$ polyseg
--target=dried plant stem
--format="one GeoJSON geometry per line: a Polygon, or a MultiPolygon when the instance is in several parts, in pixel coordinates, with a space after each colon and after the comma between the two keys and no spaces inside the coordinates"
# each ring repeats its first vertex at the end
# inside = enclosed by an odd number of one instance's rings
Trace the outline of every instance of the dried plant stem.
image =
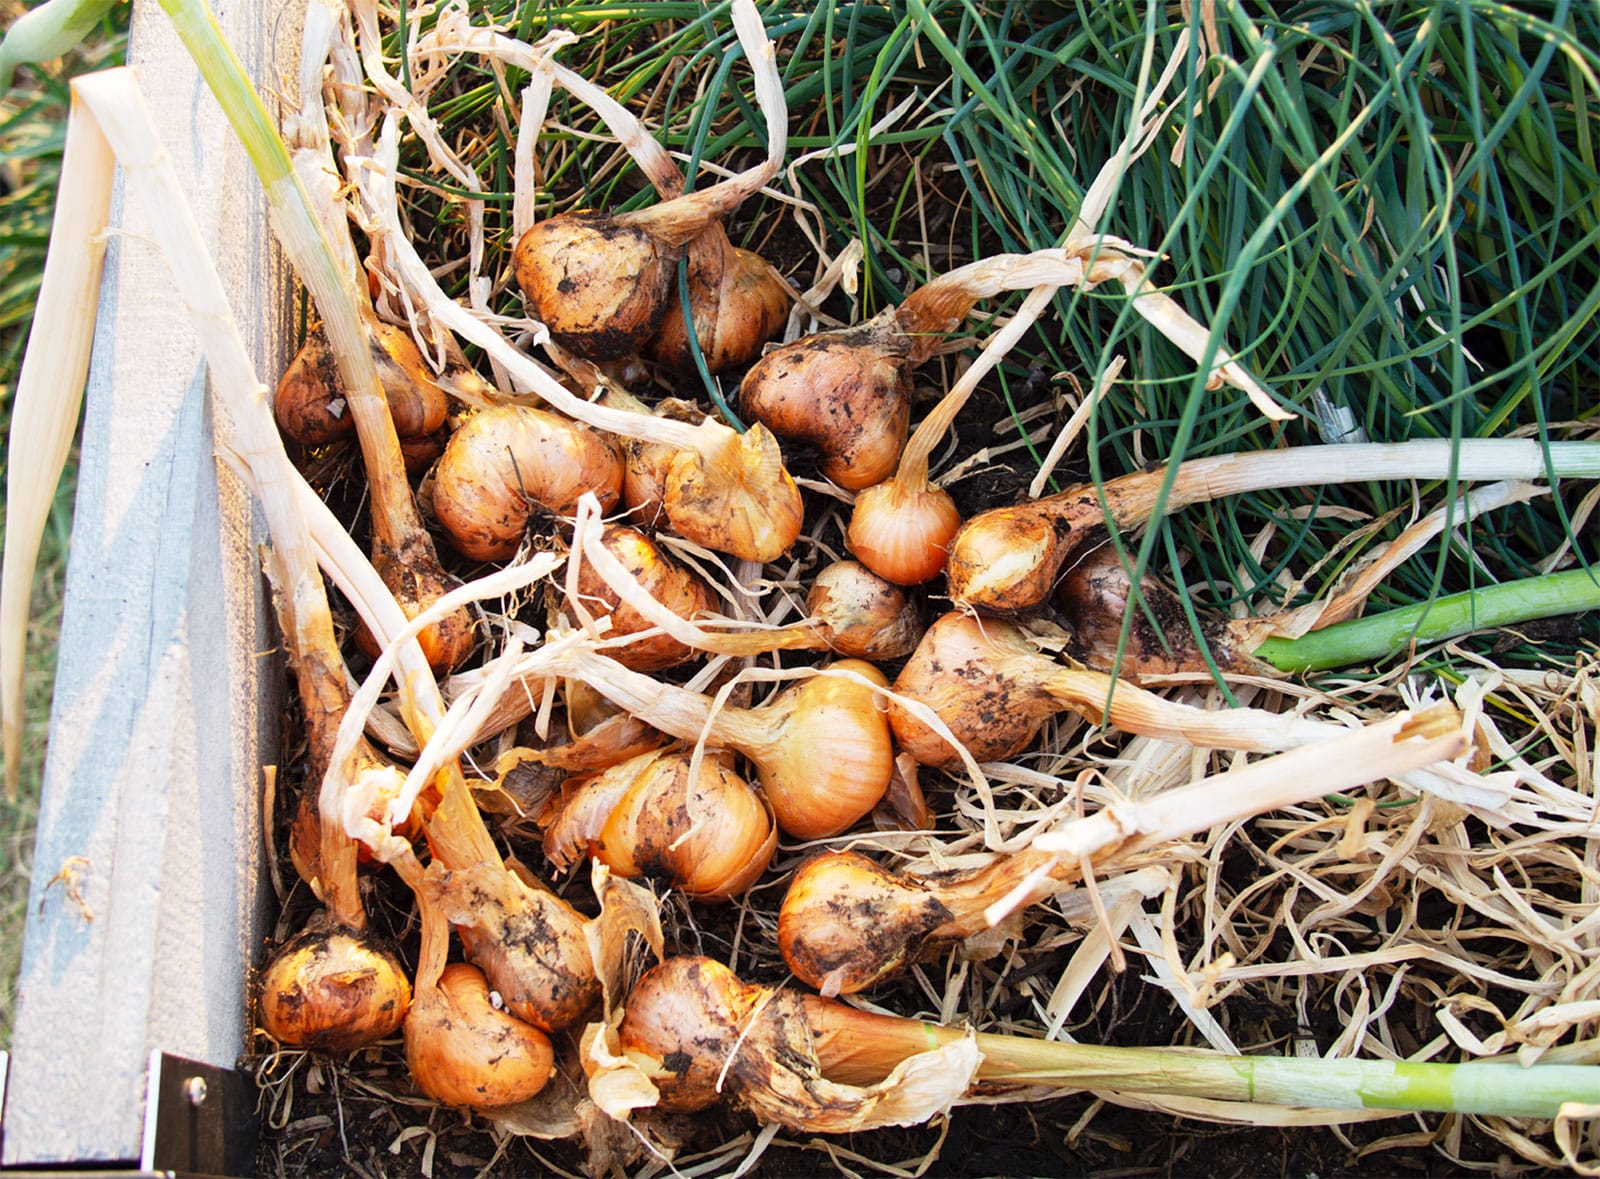
{"type": "Polygon", "coordinates": [[[228,413],[231,447],[251,473],[274,542],[279,584],[278,602],[306,712],[316,772],[328,771],[319,800],[323,833],[321,870],[323,899],[344,924],[358,929],[365,923],[355,879],[355,847],[342,831],[343,787],[349,774],[358,774],[376,761],[375,755],[336,766],[329,764],[338,720],[348,702],[344,667],[315,554],[294,490],[301,479],[286,456],[262,386],[253,367],[171,161],[165,153],[131,70],[113,70],[79,79],[73,88],[114,148],[131,189],[155,212],[153,229],[191,316],[211,370],[212,387],[228,413]]]}
{"type": "MultiPolygon", "coordinates": [[[[319,213],[269,115],[203,0],[165,0],[163,7],[238,136],[265,190],[277,239],[312,296],[337,365],[348,406],[356,426],[369,485],[375,561],[391,586],[403,583],[416,597],[411,613],[421,609],[443,592],[444,577],[431,539],[420,519],[407,478],[402,452],[369,346],[377,322],[352,250],[329,239],[329,225],[319,213]]],[[[470,649],[470,621],[464,616],[447,621],[427,642],[431,658],[441,665],[457,663],[470,649]]]]}
{"type": "Polygon", "coordinates": [[[104,234],[111,204],[113,158],[101,133],[78,113],[76,95],[66,131],[57,201],[51,228],[51,248],[45,264],[28,345],[12,400],[8,444],[3,572],[0,576],[0,725],[4,734],[5,799],[16,800],[24,731],[24,660],[33,575],[49,510],[75,434],[88,366],[104,253],[104,234]]]}

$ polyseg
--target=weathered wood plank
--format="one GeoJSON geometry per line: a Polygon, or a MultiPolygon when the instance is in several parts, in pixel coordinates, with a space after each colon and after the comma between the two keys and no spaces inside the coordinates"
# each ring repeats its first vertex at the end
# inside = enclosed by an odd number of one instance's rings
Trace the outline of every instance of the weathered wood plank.
{"type": "MultiPolygon", "coordinates": [[[[260,943],[266,899],[259,817],[260,767],[276,750],[281,678],[256,553],[260,535],[248,497],[214,461],[203,365],[160,254],[144,235],[149,214],[118,193],[88,391],[64,621],[4,1115],[3,1164],[137,1160],[141,1141],[146,1063],[151,1048],[231,1066],[244,1044],[248,971],[260,943]]],[[[153,0],[137,0],[129,53],[171,152],[190,184],[195,208],[263,376],[275,375],[285,360],[289,281],[271,245],[259,187],[218,110],[153,0]]],[[[297,14],[256,0],[219,6],[219,21],[259,85],[271,94],[293,60],[297,14]]]]}

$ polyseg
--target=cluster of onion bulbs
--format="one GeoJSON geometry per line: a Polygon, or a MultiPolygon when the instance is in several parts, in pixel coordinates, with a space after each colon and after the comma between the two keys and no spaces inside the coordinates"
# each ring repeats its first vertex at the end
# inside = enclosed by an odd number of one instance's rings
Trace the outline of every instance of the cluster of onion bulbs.
{"type": "MultiPolygon", "coordinates": [[[[536,552],[569,553],[567,569],[509,607],[517,622],[544,635],[589,635],[548,657],[537,679],[509,679],[470,743],[496,775],[449,780],[417,797],[406,849],[385,855],[413,894],[422,932],[411,979],[395,951],[371,935],[350,883],[356,861],[328,807],[305,806],[296,867],[333,912],[331,870],[340,864],[345,910],[311,925],[265,972],[260,1023],[278,1042],[341,1053],[400,1031],[418,1087],[445,1104],[493,1110],[529,1101],[550,1079],[574,1029],[597,1017],[603,971],[588,956],[585,918],[544,882],[593,865],[707,905],[742,897],[767,878],[779,847],[833,839],[869,825],[928,826],[919,773],[1020,753],[1058,710],[1098,717],[1111,681],[1057,666],[1008,621],[933,608],[960,520],[947,494],[926,486],[926,446],[908,447],[918,369],[981,302],[1069,266],[1060,253],[992,259],[931,280],[863,323],[779,344],[792,293],[773,265],[731,244],[724,222],[760,182],[744,180],[628,213],[569,212],[539,220],[514,243],[513,268],[526,313],[547,328],[550,344],[531,359],[584,413],[560,413],[459,367],[439,367],[403,326],[373,322],[371,346],[397,444],[365,453],[375,499],[417,498],[420,522],[383,533],[384,556],[404,579],[410,554],[441,540],[450,574],[463,579],[536,552]],[[646,392],[652,376],[670,390],[693,361],[690,329],[709,370],[738,378],[737,408],[752,427],[741,436],[702,407],[646,392]],[[856,503],[848,527],[822,494],[805,501],[789,465],[856,503]],[[579,533],[585,511],[605,517],[603,530],[579,533]]],[[[861,904],[886,928],[906,926],[910,948],[857,980],[816,948],[831,918],[786,911],[780,933],[797,975],[825,990],[860,989],[906,961],[928,934],[964,929],[951,910],[978,906],[981,885],[939,897],[922,887],[890,888],[869,870],[830,886],[829,906],[861,904]]],[[[315,329],[280,384],[274,407],[282,430],[313,462],[347,435],[349,396],[315,329]]],[[[1194,717],[1129,688],[1112,720],[1131,729],[1224,742],[1194,717]]],[[[492,657],[488,619],[474,619],[464,643],[429,651],[429,663],[463,685],[492,657]]],[[[1013,536],[996,560],[1012,570],[1028,549],[1013,536]]],[[[1255,748],[1288,747],[1297,737],[1271,730],[1255,748]]],[[[963,554],[983,549],[969,529],[963,554]]],[[[1026,522],[1049,534],[1048,516],[1026,522]]]]}

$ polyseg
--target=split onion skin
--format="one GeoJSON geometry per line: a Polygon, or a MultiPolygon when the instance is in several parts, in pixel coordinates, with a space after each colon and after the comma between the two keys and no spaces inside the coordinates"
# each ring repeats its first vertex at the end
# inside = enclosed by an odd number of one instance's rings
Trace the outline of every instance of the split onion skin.
{"type": "Polygon", "coordinates": [[[798,487],[785,466],[778,440],[766,427],[756,423],[741,435],[729,431],[721,450],[714,457],[683,450],[673,455],[665,471],[663,509],[674,531],[685,538],[741,559],[767,563],[787,552],[802,531],[805,509],[798,487]]]}
{"type": "Polygon", "coordinates": [[[468,963],[446,965],[436,985],[420,989],[404,1024],[405,1055],[413,1078],[423,1093],[448,1106],[478,1109],[505,1107],[530,1099],[543,1089],[554,1073],[554,1053],[547,1035],[493,1004],[485,974],[468,963]]]}
{"type": "Polygon", "coordinates": [[[844,489],[859,490],[881,482],[894,470],[909,433],[912,392],[910,346],[890,311],[858,327],[817,334],[769,352],[748,371],[740,386],[740,404],[745,417],[761,422],[780,437],[804,440],[819,448],[821,473],[844,489]]]}
{"type": "Polygon", "coordinates": [[[453,434],[433,473],[433,510],[458,551],[470,559],[484,561],[508,559],[520,548],[535,504],[554,515],[571,515],[582,493],[593,492],[606,511],[618,502],[624,478],[621,450],[609,437],[554,414],[524,406],[500,406],[475,414],[453,434]]]}
{"type": "Polygon", "coordinates": [[[545,324],[555,342],[588,360],[612,360],[639,352],[658,330],[676,278],[676,262],[683,250],[667,247],[645,229],[596,213],[561,214],[535,224],[516,243],[513,261],[516,278],[535,317],[545,324]]]}
{"type": "Polygon", "coordinates": [[[768,867],[777,845],[777,826],[765,801],[732,767],[726,757],[706,752],[695,775],[691,751],[656,751],[631,760],[591,778],[569,783],[561,805],[545,834],[545,855],[560,868],[570,868],[591,854],[622,876],[659,878],[694,899],[721,900],[742,895],[768,867]]]}
{"type": "Polygon", "coordinates": [[[262,1029],[278,1043],[331,1054],[346,1054],[390,1035],[400,1028],[412,999],[411,985],[396,954],[369,935],[314,920],[305,930],[278,949],[262,969],[259,982],[258,1020],[262,1029]]]}
{"type": "MultiPolygon", "coordinates": [[[[284,435],[305,446],[321,446],[356,435],[355,419],[347,410],[336,362],[320,325],[313,328],[278,383],[274,399],[274,414],[284,435]]],[[[407,440],[433,434],[442,427],[449,409],[449,399],[435,382],[432,371],[407,331],[394,325],[377,321],[369,346],[398,437],[407,440]]]]}

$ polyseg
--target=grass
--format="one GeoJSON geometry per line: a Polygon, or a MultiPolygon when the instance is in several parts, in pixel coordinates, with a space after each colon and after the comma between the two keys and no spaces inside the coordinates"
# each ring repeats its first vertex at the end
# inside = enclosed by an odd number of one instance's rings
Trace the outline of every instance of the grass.
{"type": "MultiPolygon", "coordinates": [[[[0,425],[9,436],[10,400],[25,347],[48,238],[68,104],[67,81],[73,73],[116,63],[122,51],[123,29],[109,20],[94,41],[78,53],[39,69],[23,67],[9,93],[0,96],[0,174],[5,180],[0,200],[0,425]]],[[[27,727],[21,773],[13,799],[0,792],[0,1047],[9,1042],[29,888],[32,850],[54,678],[71,524],[74,467],[69,466],[54,502],[41,549],[33,596],[25,682],[27,727]]],[[[0,11],[0,24],[8,24],[23,6],[10,4],[0,11]]],[[[0,508],[3,512],[4,478],[0,470],[0,508]]]]}
{"type": "MultiPolygon", "coordinates": [[[[1364,6],[1312,3],[1275,7],[1258,20],[1228,6],[1209,31],[1196,20],[1184,76],[1195,80],[1160,144],[1125,175],[1105,229],[1164,255],[1152,276],[1204,323],[1219,324],[1236,351],[1302,419],[1274,428],[1241,399],[1205,391],[1187,360],[1154,336],[1115,289],[1060,294],[1050,330],[1035,333],[1002,367],[995,391],[1017,423],[1040,398],[1038,374],[1074,374],[1085,388],[1119,351],[1133,363],[1092,420],[1087,460],[1095,477],[1119,475],[1151,461],[1322,439],[1324,417],[1344,410],[1371,441],[1528,434],[1548,438],[1570,418],[1593,420],[1600,357],[1600,171],[1594,114],[1600,21],[1592,5],[1560,4],[1539,16],[1492,3],[1390,2],[1364,6]]],[[[853,236],[867,246],[858,313],[865,317],[935,273],[982,254],[1057,245],[1088,181],[1120,140],[1140,84],[1140,53],[1148,35],[1158,69],[1175,50],[1182,20],[1142,3],[1011,5],[914,0],[904,5],[831,5],[768,19],[784,48],[792,120],[791,159],[818,148],[837,150],[798,169],[793,197],[808,203],[817,245],[834,254],[853,236]],[[922,100],[887,128],[868,134],[908,94],[922,100]]],[[[1399,533],[1407,505],[1395,487],[1245,496],[1149,531],[1139,558],[1217,609],[1280,592],[1304,601],[1355,560],[1342,510],[1390,518],[1368,538],[1373,545],[1399,533]]],[[[703,8],[607,6],[604,30],[563,52],[566,62],[664,117],[659,136],[672,150],[723,163],[759,144],[759,125],[736,84],[708,85],[716,52],[703,8]]],[[[1405,606],[1494,580],[1528,576],[1569,536],[1569,496],[1498,513],[1498,524],[1431,547],[1384,586],[1375,605],[1405,606]]],[[[432,112],[483,178],[490,275],[508,248],[510,142],[520,81],[464,59],[436,94],[432,112]]],[[[543,208],[628,208],[650,200],[629,163],[581,138],[596,121],[558,95],[546,139],[543,208]]],[[[411,215],[441,228],[440,259],[464,253],[460,196],[431,183],[413,189],[411,215]]],[[[741,210],[742,245],[756,244],[785,213],[769,199],[741,210]]],[[[546,5],[536,15],[582,33],[600,17],[580,6],[546,5]]],[[[533,8],[487,3],[485,14],[537,30],[533,8]]],[[[428,164],[418,149],[405,161],[420,181],[428,164]]],[[[517,312],[515,291],[499,287],[502,308],[517,312]]]]}

